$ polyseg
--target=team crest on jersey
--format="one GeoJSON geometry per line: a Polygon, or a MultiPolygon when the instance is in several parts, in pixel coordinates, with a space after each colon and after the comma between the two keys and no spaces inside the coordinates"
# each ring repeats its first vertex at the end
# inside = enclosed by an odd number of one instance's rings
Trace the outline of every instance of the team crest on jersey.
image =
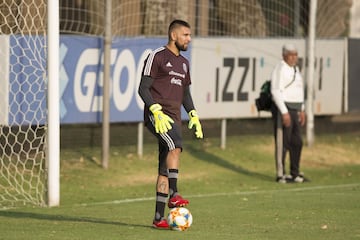
{"type": "Polygon", "coordinates": [[[183,69],[186,74],[187,71],[187,66],[184,62],[183,64],[183,69]]]}

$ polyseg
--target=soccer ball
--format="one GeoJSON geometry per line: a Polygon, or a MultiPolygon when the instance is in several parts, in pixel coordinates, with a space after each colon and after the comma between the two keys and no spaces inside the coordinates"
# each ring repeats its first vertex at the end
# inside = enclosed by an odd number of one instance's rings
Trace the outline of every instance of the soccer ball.
{"type": "Polygon", "coordinates": [[[190,227],[192,223],[193,219],[191,214],[189,210],[186,208],[182,207],[178,207],[176,208],[172,208],[169,213],[168,216],[168,223],[171,229],[173,230],[180,231],[184,231],[190,227]]]}

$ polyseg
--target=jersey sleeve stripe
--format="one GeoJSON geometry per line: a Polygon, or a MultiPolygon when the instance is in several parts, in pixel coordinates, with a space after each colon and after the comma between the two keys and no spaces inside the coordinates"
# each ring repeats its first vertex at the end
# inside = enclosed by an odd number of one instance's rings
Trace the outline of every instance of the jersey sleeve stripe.
{"type": "Polygon", "coordinates": [[[155,55],[159,52],[165,49],[164,47],[161,47],[155,50],[151,53],[150,54],[146,63],[144,70],[144,75],[146,76],[150,76],[151,72],[151,68],[154,60],[155,55]]]}

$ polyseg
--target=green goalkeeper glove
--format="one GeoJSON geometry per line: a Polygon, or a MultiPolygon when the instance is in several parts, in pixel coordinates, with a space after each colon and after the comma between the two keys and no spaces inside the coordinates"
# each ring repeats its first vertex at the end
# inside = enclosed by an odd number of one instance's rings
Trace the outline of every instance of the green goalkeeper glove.
{"type": "Polygon", "coordinates": [[[201,125],[197,114],[196,110],[191,110],[189,113],[189,118],[190,118],[188,126],[189,129],[192,129],[194,125],[195,127],[195,136],[198,138],[203,138],[203,134],[201,125]]]}
{"type": "Polygon", "coordinates": [[[160,134],[168,132],[168,130],[172,129],[171,123],[174,123],[174,121],[167,115],[163,113],[162,108],[160,104],[152,104],[149,109],[153,114],[154,115],[155,127],[156,133],[160,133],[160,134]]]}

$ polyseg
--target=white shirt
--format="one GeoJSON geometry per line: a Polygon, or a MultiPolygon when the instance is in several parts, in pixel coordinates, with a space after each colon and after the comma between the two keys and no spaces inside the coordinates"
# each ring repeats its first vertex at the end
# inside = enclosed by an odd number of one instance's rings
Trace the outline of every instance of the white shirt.
{"type": "Polygon", "coordinates": [[[271,75],[271,88],[272,98],[282,114],[289,112],[284,102],[293,103],[302,103],[302,110],[304,110],[304,86],[302,77],[298,67],[296,65],[294,72],[294,67],[289,66],[283,59],[281,62],[277,64],[273,71],[271,75]],[[293,78],[295,73],[295,79],[293,78]]]}

